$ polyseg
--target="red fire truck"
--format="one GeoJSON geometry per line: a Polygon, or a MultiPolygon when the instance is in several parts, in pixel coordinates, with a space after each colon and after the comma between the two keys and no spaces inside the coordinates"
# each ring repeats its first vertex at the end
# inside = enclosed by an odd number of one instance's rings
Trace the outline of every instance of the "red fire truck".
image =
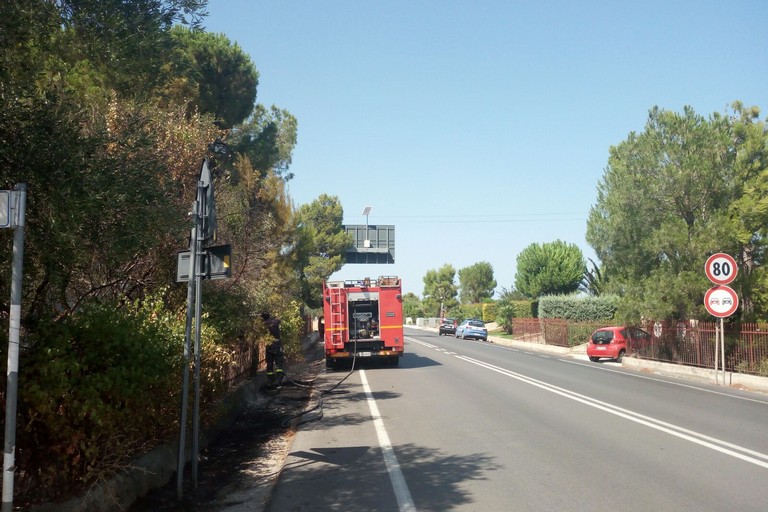
{"type": "Polygon", "coordinates": [[[344,361],[351,361],[354,357],[370,359],[377,358],[396,366],[403,354],[404,346],[401,280],[393,276],[384,276],[374,280],[367,278],[357,281],[334,281],[324,283],[323,297],[325,328],[324,336],[326,364],[329,369],[344,361]]]}

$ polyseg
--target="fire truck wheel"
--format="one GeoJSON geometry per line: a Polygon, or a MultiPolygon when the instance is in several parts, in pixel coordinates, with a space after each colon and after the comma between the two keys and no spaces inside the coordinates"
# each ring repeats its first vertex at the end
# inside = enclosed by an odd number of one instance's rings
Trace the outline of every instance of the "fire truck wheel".
{"type": "Polygon", "coordinates": [[[332,358],[326,358],[325,362],[326,364],[326,369],[336,370],[336,361],[332,358]]]}

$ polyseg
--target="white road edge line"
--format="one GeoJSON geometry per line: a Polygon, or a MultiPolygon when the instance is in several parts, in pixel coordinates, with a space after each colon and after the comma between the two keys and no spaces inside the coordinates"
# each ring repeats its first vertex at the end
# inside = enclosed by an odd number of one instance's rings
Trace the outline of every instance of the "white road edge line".
{"type": "Polygon", "coordinates": [[[385,463],[393,488],[398,504],[399,512],[415,512],[416,509],[409,490],[404,478],[376,403],[368,383],[364,370],[360,368],[359,373],[375,428],[385,463]]]}
{"type": "Polygon", "coordinates": [[[567,398],[649,427],[654,429],[731,456],[752,464],[768,469],[768,455],[671,424],[582,395],[578,393],[531,378],[469,357],[460,356],[457,358],[485,368],[567,398]]]}

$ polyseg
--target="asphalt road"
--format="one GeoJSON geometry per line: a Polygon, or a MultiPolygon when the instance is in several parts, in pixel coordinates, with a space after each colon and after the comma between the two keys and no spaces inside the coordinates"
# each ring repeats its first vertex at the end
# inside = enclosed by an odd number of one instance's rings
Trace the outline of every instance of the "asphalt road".
{"type": "MultiPolygon", "coordinates": [[[[362,367],[322,399],[322,417],[300,426],[267,508],[271,512],[308,511],[636,511],[764,511],[768,506],[768,396],[629,371],[615,364],[599,363],[452,338],[426,331],[406,329],[406,351],[399,368],[362,367]]],[[[346,376],[346,371],[320,374],[317,389],[329,389],[346,376]]]]}

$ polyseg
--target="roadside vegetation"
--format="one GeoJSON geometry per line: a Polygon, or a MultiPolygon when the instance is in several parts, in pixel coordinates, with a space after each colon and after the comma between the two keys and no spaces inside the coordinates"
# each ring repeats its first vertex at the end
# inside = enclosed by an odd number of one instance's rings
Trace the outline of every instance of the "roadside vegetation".
{"type": "MultiPolygon", "coordinates": [[[[198,26],[205,12],[205,0],[152,0],[141,2],[70,0],[55,2],[32,0],[3,2],[0,11],[0,189],[26,182],[28,189],[25,240],[15,484],[16,502],[24,506],[85,488],[127,466],[131,456],[177,435],[186,319],[186,283],[176,283],[177,252],[188,249],[191,225],[189,217],[203,158],[211,159],[218,221],[217,244],[231,244],[234,265],[232,279],[204,282],[201,363],[204,422],[211,419],[216,401],[240,379],[251,375],[268,336],[258,316],[264,310],[280,317],[289,355],[300,352],[299,338],[305,333],[306,306],[320,304],[318,282],[341,266],[341,255],[348,241],[341,225],[343,210],[335,196],[322,196],[315,202],[296,209],[286,191],[298,122],[288,110],[256,103],[259,74],[250,57],[224,35],[206,33],[198,26]],[[210,150],[217,139],[229,145],[226,154],[210,150]]],[[[0,268],[11,269],[12,230],[5,230],[0,237],[0,268]]],[[[8,325],[11,273],[0,281],[2,325],[8,325]]],[[[6,361],[7,329],[0,333],[0,357],[6,361]]]]}

